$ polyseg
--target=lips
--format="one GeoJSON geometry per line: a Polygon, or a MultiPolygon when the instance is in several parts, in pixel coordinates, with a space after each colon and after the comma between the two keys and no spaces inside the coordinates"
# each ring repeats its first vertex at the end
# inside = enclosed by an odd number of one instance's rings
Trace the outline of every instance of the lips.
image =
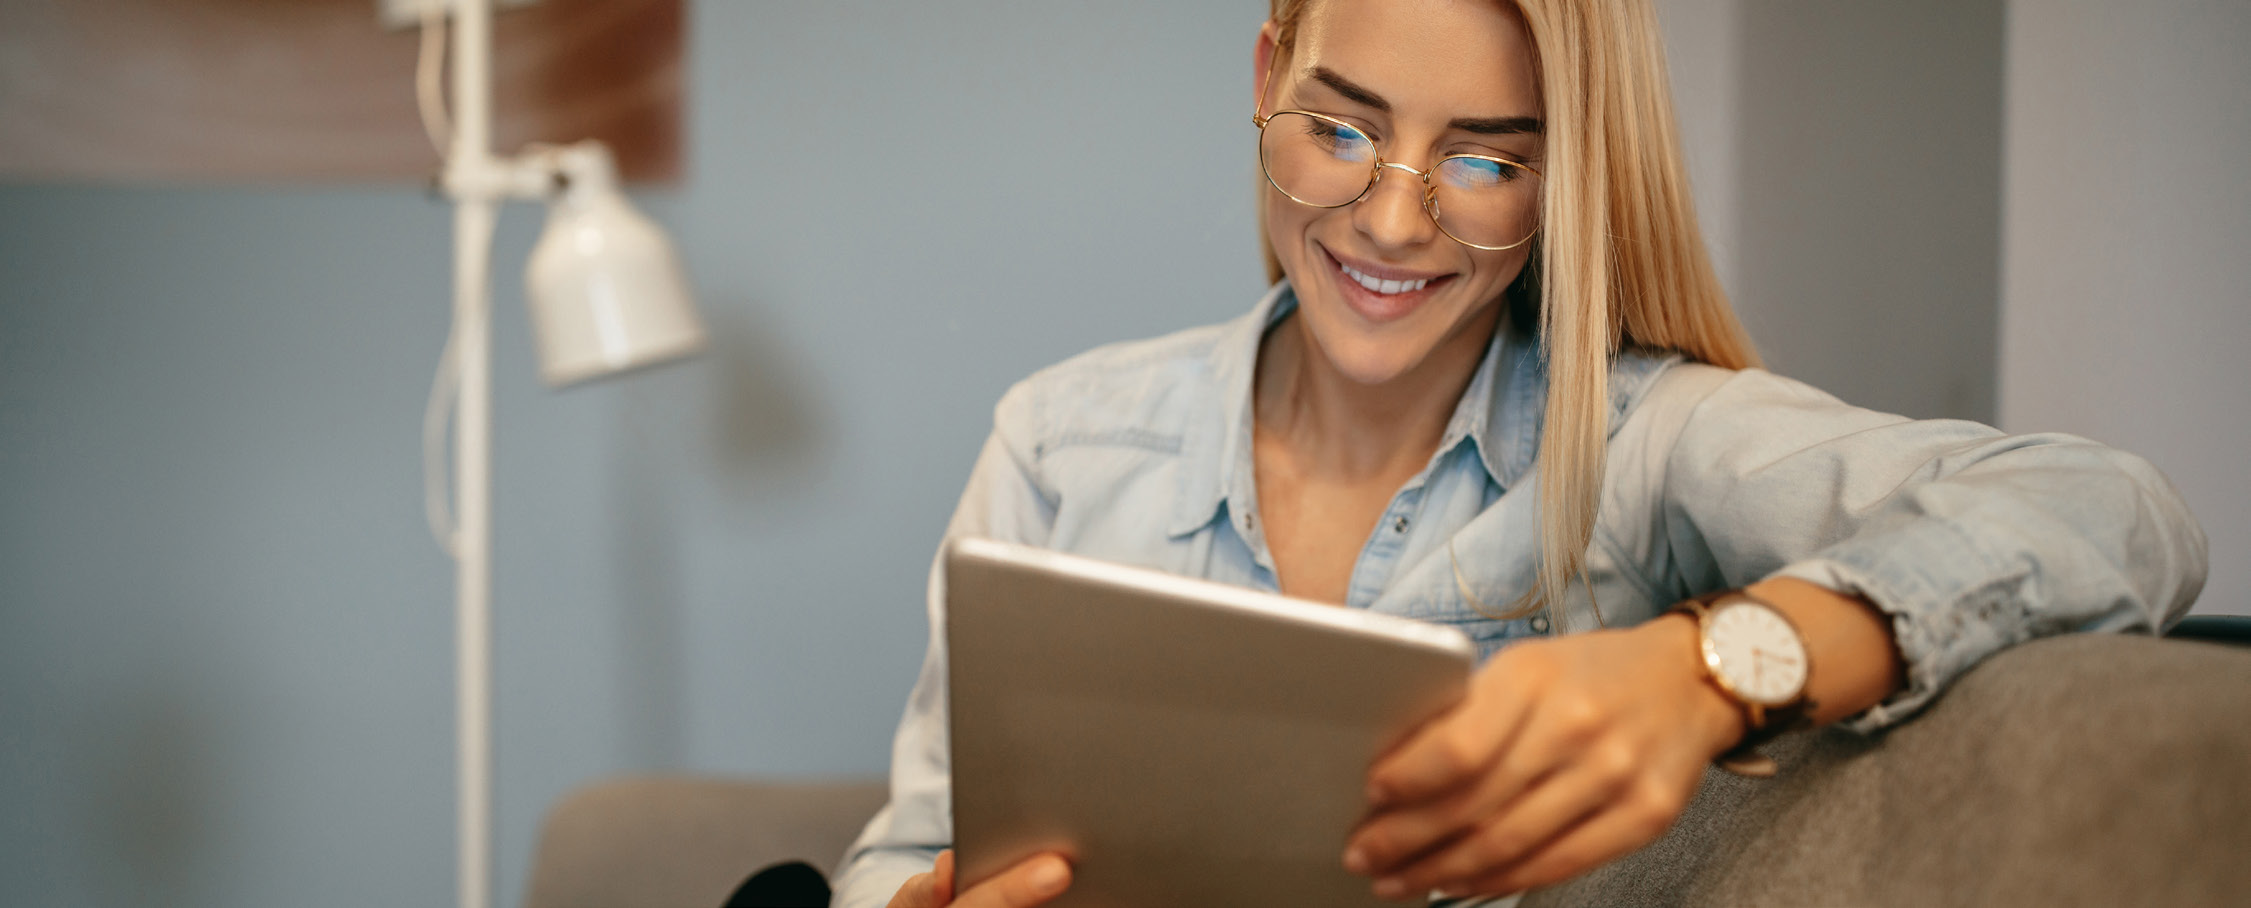
{"type": "Polygon", "coordinates": [[[1347,306],[1369,322],[1380,323],[1397,320],[1412,312],[1456,275],[1443,273],[1416,272],[1370,264],[1349,264],[1323,249],[1324,256],[1332,267],[1340,295],[1347,306]]]}

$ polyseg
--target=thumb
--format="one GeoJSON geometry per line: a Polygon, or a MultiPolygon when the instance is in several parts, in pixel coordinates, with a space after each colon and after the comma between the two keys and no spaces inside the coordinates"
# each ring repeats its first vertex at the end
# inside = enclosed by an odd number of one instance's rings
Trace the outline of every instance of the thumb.
{"type": "Polygon", "coordinates": [[[936,888],[936,874],[927,872],[914,875],[904,882],[888,904],[888,908],[941,908],[949,901],[941,897],[936,888]]]}
{"type": "Polygon", "coordinates": [[[972,887],[962,895],[957,908],[1028,908],[1046,903],[1063,893],[1069,887],[1072,877],[1072,867],[1061,857],[1051,853],[1028,859],[991,878],[972,887]]]}
{"type": "Polygon", "coordinates": [[[955,872],[955,855],[951,849],[942,850],[937,858],[934,870],[934,887],[937,900],[933,905],[945,905],[953,900],[956,885],[955,872]]]}

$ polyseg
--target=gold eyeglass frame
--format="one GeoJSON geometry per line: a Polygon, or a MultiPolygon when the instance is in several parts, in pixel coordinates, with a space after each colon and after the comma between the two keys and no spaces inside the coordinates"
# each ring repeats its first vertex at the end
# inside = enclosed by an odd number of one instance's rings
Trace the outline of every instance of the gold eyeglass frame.
{"type": "Polygon", "coordinates": [[[1364,199],[1373,192],[1385,168],[1398,169],[1417,176],[1424,186],[1423,208],[1440,232],[1464,246],[1480,250],[1497,251],[1512,249],[1525,244],[1538,234],[1538,226],[1517,242],[1501,246],[1490,246],[1470,242],[1448,231],[1440,219],[1432,176],[1449,161],[1458,158],[1492,162],[1527,172],[1536,178],[1545,178],[1539,170],[1523,163],[1489,155],[1462,153],[1444,156],[1428,170],[1419,170],[1403,163],[1384,161],[1379,153],[1374,158],[1367,183],[1359,194],[1347,201],[1334,205],[1322,205],[1297,197],[1281,187],[1275,180],[1267,163],[1263,140],[1266,128],[1275,118],[1288,114],[1295,114],[1326,122],[1361,135],[1374,148],[1374,140],[1362,129],[1334,116],[1301,109],[1278,110],[1274,115],[1261,115],[1263,105],[1280,52],[1278,47],[1269,62],[1251,120],[1260,131],[1259,155],[1262,177],[1278,192],[1297,203],[1324,209],[1343,208],[1364,199]]]}

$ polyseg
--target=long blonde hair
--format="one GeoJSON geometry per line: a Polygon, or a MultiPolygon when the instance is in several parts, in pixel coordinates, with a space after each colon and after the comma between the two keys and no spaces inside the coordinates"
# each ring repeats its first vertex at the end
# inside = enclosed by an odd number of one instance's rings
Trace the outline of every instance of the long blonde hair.
{"type": "MultiPolygon", "coordinates": [[[[1562,600],[1570,582],[1582,574],[1597,515],[1605,470],[1609,407],[1607,381],[1611,356],[1628,347],[1678,351],[1691,359],[1734,370],[1760,363],[1711,266],[1687,187],[1658,25],[1648,0],[1515,0],[1536,50],[1546,141],[1542,219],[1537,251],[1509,295],[1535,311],[1550,383],[1538,464],[1542,540],[1537,584],[1500,618],[1520,617],[1562,600]]],[[[1270,0],[1278,54],[1291,49],[1310,0],[1270,0]]],[[[1269,279],[1280,280],[1281,268],[1261,229],[1269,279]]]]}

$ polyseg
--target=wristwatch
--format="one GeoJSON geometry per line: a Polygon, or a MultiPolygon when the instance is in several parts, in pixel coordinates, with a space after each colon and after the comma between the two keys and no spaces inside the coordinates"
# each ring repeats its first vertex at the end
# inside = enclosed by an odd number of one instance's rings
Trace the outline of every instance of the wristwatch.
{"type": "Polygon", "coordinates": [[[1684,600],[1675,608],[1695,615],[1699,625],[1700,662],[1709,680],[1744,712],[1746,735],[1736,746],[1714,759],[1717,766],[1740,775],[1761,778],[1775,776],[1779,766],[1755,749],[1770,739],[1807,724],[1814,704],[1805,696],[1811,661],[1803,636],[1783,612],[1767,602],[1736,589],[1684,600]]]}

